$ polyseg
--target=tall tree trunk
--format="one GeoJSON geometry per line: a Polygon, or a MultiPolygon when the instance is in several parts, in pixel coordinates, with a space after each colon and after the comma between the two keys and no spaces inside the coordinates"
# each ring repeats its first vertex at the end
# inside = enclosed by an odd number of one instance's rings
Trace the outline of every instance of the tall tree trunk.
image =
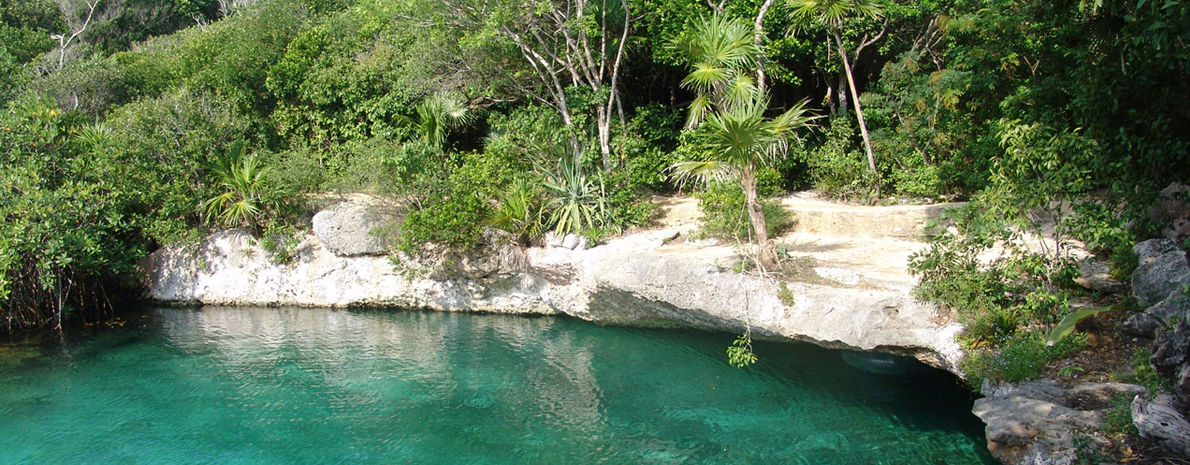
{"type": "Polygon", "coordinates": [[[611,120],[611,113],[606,106],[601,105],[596,108],[597,129],[602,159],[602,168],[605,173],[611,173],[611,157],[610,140],[611,134],[610,130],[611,120]]]}
{"type": "Polygon", "coordinates": [[[847,54],[843,46],[840,35],[836,32],[834,35],[840,56],[842,59],[852,99],[856,108],[857,118],[859,124],[870,171],[875,174],[876,168],[874,161],[874,155],[869,136],[855,84],[851,68],[847,58],[847,54]]]}
{"type": "Polygon", "coordinates": [[[847,82],[848,81],[846,72],[840,71],[836,77],[837,79],[836,90],[836,98],[837,102],[836,107],[836,114],[841,116],[846,115],[849,109],[849,98],[847,82]]]}
{"type": "Polygon", "coordinates": [[[754,45],[757,50],[756,63],[757,61],[757,87],[762,93],[766,88],[766,76],[764,66],[764,59],[765,55],[762,46],[764,36],[763,27],[763,21],[768,11],[774,4],[776,0],[765,0],[759,10],[754,23],[754,45]]]}
{"type": "Polygon", "coordinates": [[[758,248],[758,266],[763,271],[771,271],[777,269],[777,259],[775,246],[767,235],[766,220],[759,198],[755,171],[750,169],[741,174],[741,182],[745,195],[745,206],[754,231],[758,248]]]}

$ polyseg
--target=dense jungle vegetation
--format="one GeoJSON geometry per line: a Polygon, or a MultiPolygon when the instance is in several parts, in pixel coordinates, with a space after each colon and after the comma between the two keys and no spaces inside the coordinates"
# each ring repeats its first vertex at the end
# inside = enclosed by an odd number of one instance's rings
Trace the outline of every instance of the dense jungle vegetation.
{"type": "Polygon", "coordinates": [[[1030,211],[1052,209],[1061,232],[1126,265],[1132,243],[1160,229],[1146,214],[1157,192],[1172,181],[1190,179],[1190,50],[1190,2],[1166,0],[463,0],[0,0],[0,325],[5,331],[60,324],[63,314],[112,305],[135,280],[135,262],[157,246],[196,239],[211,228],[244,227],[281,250],[301,223],[302,202],[311,193],[360,191],[404,197],[412,206],[399,232],[400,250],[414,255],[429,243],[459,249],[503,242],[531,245],[547,231],[602,237],[648,221],[647,195],[694,188],[718,233],[760,238],[760,266],[770,270],[776,257],[767,236],[781,225],[762,198],[807,187],[837,198],[864,203],[971,200],[912,266],[923,277],[919,294],[957,310],[970,346],[998,358],[997,347],[1041,353],[1039,332],[1069,312],[1071,266],[1061,250],[1018,250],[991,264],[974,259],[979,252],[1038,227],[1030,211]]]}

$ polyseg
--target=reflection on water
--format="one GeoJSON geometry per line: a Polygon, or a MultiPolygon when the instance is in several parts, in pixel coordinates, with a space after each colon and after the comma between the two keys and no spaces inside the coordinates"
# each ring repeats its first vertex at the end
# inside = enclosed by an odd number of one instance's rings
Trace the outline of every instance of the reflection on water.
{"type": "Polygon", "coordinates": [[[697,332],[606,328],[570,319],[424,312],[291,309],[205,308],[201,310],[157,309],[142,328],[116,329],[69,341],[65,348],[30,357],[0,358],[0,412],[6,434],[0,435],[0,463],[841,463],[990,463],[978,421],[969,413],[970,400],[950,376],[927,370],[904,376],[877,376],[845,365],[838,352],[797,344],[757,344],[762,360],[756,369],[738,370],[726,365],[723,353],[730,336],[697,332]]]}

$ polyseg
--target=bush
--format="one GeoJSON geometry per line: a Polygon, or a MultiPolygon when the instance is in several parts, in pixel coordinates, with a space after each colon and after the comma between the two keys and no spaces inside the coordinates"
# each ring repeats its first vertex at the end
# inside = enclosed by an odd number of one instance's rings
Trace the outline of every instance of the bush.
{"type": "Polygon", "coordinates": [[[1038,332],[1025,332],[1016,334],[1005,342],[1002,347],[972,350],[963,361],[960,368],[967,374],[968,384],[978,391],[985,380],[995,383],[1002,382],[1020,382],[1041,377],[1047,365],[1067,357],[1083,349],[1087,340],[1085,335],[1079,334],[1064,338],[1053,346],[1047,346],[1044,335],[1038,332]]]}
{"type": "MultiPolygon", "coordinates": [[[[700,200],[699,206],[703,213],[701,231],[703,235],[744,240],[754,237],[754,232],[744,205],[745,197],[743,190],[737,183],[716,183],[693,195],[700,200]]],[[[782,206],[778,199],[764,198],[772,195],[777,191],[776,186],[779,181],[779,176],[775,171],[766,169],[761,171],[758,189],[762,197],[761,204],[765,217],[767,231],[770,237],[778,237],[792,221],[792,214],[782,206]]]]}
{"type": "Polygon", "coordinates": [[[524,171],[537,164],[552,164],[570,144],[566,129],[557,111],[546,107],[536,106],[518,107],[506,114],[494,113],[490,115],[488,123],[491,129],[485,140],[484,153],[499,159],[513,162],[524,171]]]}
{"type": "Polygon", "coordinates": [[[1103,418],[1102,431],[1110,435],[1133,435],[1138,434],[1131,413],[1131,402],[1133,399],[1133,395],[1126,393],[1117,393],[1111,400],[1111,404],[1109,409],[1105,411],[1103,418]]]}
{"type": "Polygon", "coordinates": [[[110,299],[122,296],[120,278],[135,274],[137,262],[145,253],[138,222],[127,214],[130,202],[142,187],[112,174],[117,168],[131,172],[138,166],[126,166],[111,155],[112,134],[101,126],[86,126],[78,114],[61,114],[50,99],[27,96],[0,114],[0,187],[0,266],[0,332],[40,326],[59,326],[64,316],[78,308],[93,308],[111,304],[110,299]]]}
{"type": "Polygon", "coordinates": [[[523,180],[519,180],[511,185],[508,190],[501,194],[495,207],[486,221],[490,225],[498,230],[508,233],[512,242],[524,246],[530,245],[533,241],[540,237],[545,229],[541,188],[534,183],[523,180]]]}
{"type": "Polygon", "coordinates": [[[217,181],[209,177],[207,169],[214,161],[217,154],[226,153],[233,141],[244,140],[248,134],[248,122],[238,116],[229,102],[208,93],[181,91],[125,105],[112,113],[105,122],[112,132],[112,140],[120,142],[103,153],[114,161],[103,166],[104,174],[120,183],[122,191],[126,192],[129,209],[125,213],[147,233],[148,237],[159,243],[168,243],[195,238],[199,232],[192,227],[200,224],[198,206],[202,201],[215,195],[214,185],[217,181]]]}
{"type": "Polygon", "coordinates": [[[807,160],[814,185],[829,197],[872,203],[879,197],[879,176],[868,169],[865,156],[860,152],[854,142],[855,132],[848,117],[837,117],[831,119],[825,134],[823,143],[809,152],[807,160]]]}
{"type": "Polygon", "coordinates": [[[410,192],[416,207],[409,215],[402,226],[398,249],[409,255],[417,254],[425,244],[436,243],[459,249],[471,248],[480,244],[482,231],[490,214],[491,202],[503,193],[504,189],[527,175],[516,170],[516,164],[502,157],[508,153],[492,153],[471,152],[455,155],[455,163],[448,164],[449,172],[446,176],[433,171],[415,177],[423,190],[419,192],[410,192]]]}
{"type": "Polygon", "coordinates": [[[621,165],[614,170],[617,174],[625,173],[627,184],[632,189],[648,189],[660,192],[672,191],[675,187],[667,174],[669,167],[680,160],[675,152],[678,142],[683,115],[677,111],[673,111],[657,104],[637,108],[632,118],[628,121],[619,135],[613,138],[612,143],[613,149],[618,155],[621,165]]]}
{"type": "Polygon", "coordinates": [[[417,255],[425,244],[442,244],[458,249],[466,249],[474,247],[480,244],[483,221],[488,215],[487,203],[464,189],[460,190],[456,189],[449,192],[439,201],[425,204],[420,208],[410,212],[401,228],[398,249],[408,255],[417,255]]]}

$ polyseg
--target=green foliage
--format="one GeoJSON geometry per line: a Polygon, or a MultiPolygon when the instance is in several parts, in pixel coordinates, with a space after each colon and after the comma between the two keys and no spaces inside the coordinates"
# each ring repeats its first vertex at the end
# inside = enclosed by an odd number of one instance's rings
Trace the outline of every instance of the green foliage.
{"type": "Polygon", "coordinates": [[[485,140],[484,151],[502,159],[517,161],[518,170],[527,169],[537,164],[554,163],[562,147],[567,146],[569,142],[567,130],[558,113],[541,106],[526,106],[517,108],[505,113],[490,114],[488,123],[491,129],[485,140]]]}
{"type": "Polygon", "coordinates": [[[806,161],[809,167],[811,179],[816,187],[829,197],[871,203],[879,196],[879,178],[868,170],[862,153],[858,150],[854,141],[855,133],[850,119],[836,117],[830,119],[829,126],[823,135],[824,141],[808,153],[806,161]]]}
{"type": "Polygon", "coordinates": [[[483,219],[488,216],[488,207],[485,201],[465,190],[455,189],[439,201],[424,204],[419,208],[410,212],[401,228],[398,249],[410,255],[418,254],[424,244],[445,244],[458,249],[465,249],[477,246],[480,242],[480,236],[483,219]]]}
{"type": "Polygon", "coordinates": [[[496,205],[487,221],[492,227],[508,233],[518,245],[528,245],[541,236],[544,229],[544,213],[541,198],[542,192],[538,187],[524,180],[519,180],[511,185],[507,191],[501,194],[496,205]]]}
{"type": "Polygon", "coordinates": [[[914,291],[917,298],[939,302],[945,308],[953,310],[965,328],[964,337],[972,347],[998,344],[1012,335],[1018,326],[1051,325],[1065,312],[1070,293],[1058,285],[1070,280],[1073,270],[1072,263],[1032,252],[1015,244],[1012,227],[1004,224],[1004,218],[991,213],[985,206],[974,202],[964,207],[947,211],[940,224],[952,223],[952,229],[943,229],[935,224],[936,235],[928,238],[930,247],[911,256],[909,270],[920,279],[914,291]],[[990,261],[981,259],[980,255],[1000,246],[1002,253],[990,261]]]}
{"type": "Polygon", "coordinates": [[[231,103],[212,94],[184,91],[139,101],[119,108],[108,117],[105,124],[112,132],[111,140],[121,142],[105,148],[104,154],[111,158],[112,162],[101,167],[105,176],[119,184],[128,204],[127,214],[143,229],[149,238],[158,243],[168,243],[195,238],[200,232],[193,227],[201,224],[198,207],[201,202],[217,194],[206,169],[220,153],[227,153],[233,141],[244,140],[248,134],[248,123],[237,115],[231,103]]]}
{"type": "Polygon", "coordinates": [[[120,283],[116,276],[131,276],[136,270],[135,263],[146,251],[128,238],[135,236],[137,225],[125,214],[128,191],[114,178],[105,175],[104,167],[111,162],[103,153],[110,140],[104,128],[85,127],[81,119],[60,112],[45,98],[24,97],[0,115],[0,303],[0,319],[6,332],[29,327],[61,325],[62,317],[74,310],[106,302],[106,287],[117,290],[120,283]]]}
{"type": "Polygon", "coordinates": [[[419,182],[424,190],[412,194],[416,209],[410,212],[401,228],[398,249],[407,254],[416,255],[426,244],[439,244],[458,249],[472,248],[480,244],[485,220],[491,217],[489,201],[503,193],[505,188],[515,182],[521,172],[515,169],[517,165],[499,153],[473,153],[457,154],[453,164],[448,164],[449,174],[444,177],[438,173],[427,173],[419,182]]]}
{"type": "Polygon", "coordinates": [[[1086,344],[1086,337],[1069,337],[1052,346],[1046,345],[1044,338],[1041,334],[1034,332],[1023,332],[1013,336],[1000,347],[971,350],[960,366],[966,374],[969,385],[978,390],[985,380],[993,383],[1004,382],[1018,382],[1041,377],[1047,365],[1067,357],[1083,349],[1086,344]]]}
{"type": "Polygon", "coordinates": [[[737,337],[727,348],[728,361],[731,366],[738,368],[743,368],[751,365],[758,361],[752,350],[752,342],[749,331],[737,337]]]}
{"type": "Polygon", "coordinates": [[[680,160],[676,152],[682,115],[659,105],[639,107],[617,136],[613,138],[612,144],[621,159],[623,168],[616,172],[626,172],[628,184],[635,189],[648,189],[660,192],[671,191],[674,187],[667,173],[667,168],[680,160]]]}
{"type": "Polygon", "coordinates": [[[686,124],[686,128],[695,128],[717,108],[729,109],[746,102],[759,100],[755,80],[751,73],[757,51],[754,44],[752,27],[741,19],[717,13],[709,17],[703,17],[694,23],[691,28],[673,39],[670,46],[685,59],[691,70],[682,81],[682,85],[695,91],[698,95],[691,103],[686,124]]]}
{"type": "Polygon", "coordinates": [[[873,127],[872,142],[883,163],[883,172],[887,173],[885,190],[901,196],[935,198],[940,196],[971,192],[985,185],[989,158],[978,152],[988,149],[986,141],[980,139],[980,129],[972,119],[978,114],[965,104],[974,75],[971,71],[951,68],[938,68],[923,50],[912,50],[885,64],[874,92],[863,96],[866,114],[873,127]]]}
{"type": "Polygon", "coordinates": [[[249,231],[258,232],[271,215],[276,215],[275,196],[270,192],[271,188],[266,179],[268,170],[263,161],[254,154],[246,154],[244,141],[238,141],[232,144],[225,155],[216,157],[209,169],[210,174],[216,184],[216,195],[204,201],[202,207],[206,222],[227,228],[247,227],[249,231]]]}
{"type": "Polygon", "coordinates": [[[1104,413],[1101,431],[1110,435],[1134,435],[1138,434],[1132,418],[1131,409],[1131,403],[1134,396],[1128,393],[1117,393],[1111,400],[1111,405],[1104,413]]]}
{"type": "Polygon", "coordinates": [[[1132,370],[1131,374],[1133,382],[1145,387],[1150,395],[1154,395],[1163,390],[1169,390],[1170,386],[1170,381],[1161,377],[1152,366],[1149,361],[1152,354],[1149,350],[1143,349],[1137,349],[1134,354],[1134,357],[1130,364],[1132,370]]]}
{"type": "MultiPolygon", "coordinates": [[[[736,178],[741,189],[713,188],[702,195],[710,231],[747,238],[751,225],[741,222],[745,192],[804,182],[834,197],[870,203],[884,195],[936,198],[973,198],[973,210],[953,218],[958,232],[939,234],[913,264],[923,280],[918,295],[944,302],[966,326],[965,344],[985,348],[1004,343],[1027,329],[1045,331],[1067,313],[1069,268],[1065,247],[1025,249],[1021,241],[1049,229],[1036,218],[1056,221],[1058,239],[1079,238],[1101,257],[1111,256],[1114,276],[1127,278],[1135,264],[1131,244],[1159,228],[1145,220],[1158,188],[1190,176],[1190,67],[1184,42],[1186,6],[1168,2],[992,0],[906,3],[844,0],[778,2],[766,18],[758,48],[751,22],[761,2],[728,3],[718,15],[706,2],[682,0],[632,1],[633,23],[612,114],[610,171],[567,182],[553,173],[556,197],[574,199],[566,228],[598,237],[647,220],[646,192],[675,189],[667,168],[682,162],[687,174],[736,178]],[[796,101],[802,95],[822,96],[833,118],[825,135],[795,142],[787,127],[809,122],[796,101]],[[880,173],[868,171],[850,113],[860,102],[865,108],[880,173]],[[861,102],[849,94],[839,50],[849,50],[861,102]],[[769,97],[758,97],[754,73],[759,58],[765,66],[769,97]],[[699,130],[679,132],[684,104],[692,99],[690,122],[699,130]],[[988,264],[975,259],[995,246],[1008,252],[988,264]],[[761,167],[776,167],[786,178],[775,177],[761,167]]],[[[413,205],[406,243],[478,244],[490,209],[526,214],[514,231],[526,232],[533,216],[505,199],[519,182],[535,191],[544,176],[534,168],[557,163],[557,147],[579,146],[574,165],[589,167],[596,156],[594,112],[612,93],[563,80],[551,89],[568,97],[573,120],[564,125],[556,108],[526,102],[558,104],[514,44],[499,29],[521,19],[542,20],[555,3],[527,10],[522,5],[370,0],[261,0],[222,14],[216,0],[103,1],[100,18],[71,47],[65,68],[57,70],[55,34],[71,30],[55,2],[0,0],[0,104],[18,103],[1,125],[30,143],[3,155],[15,161],[3,167],[13,201],[49,226],[75,215],[81,236],[110,238],[111,249],[139,250],[199,236],[207,198],[250,198],[250,178],[268,187],[260,201],[279,208],[257,227],[272,230],[288,216],[285,199],[332,190],[400,195],[413,205]],[[254,147],[251,166],[210,168],[239,139],[254,147]],[[448,109],[484,109],[487,121],[451,129],[448,109]],[[59,112],[51,118],[30,109],[27,91],[49,93],[59,112]],[[467,96],[462,104],[430,106],[444,91],[467,96]],[[109,229],[90,230],[88,220],[112,217],[109,229]],[[33,135],[31,120],[55,129],[33,135]],[[47,211],[52,198],[63,202],[62,212],[47,211]],[[234,183],[233,171],[259,173],[234,183]],[[420,133],[400,123],[418,121],[420,133]]],[[[6,250],[24,250],[24,236],[52,240],[56,226],[42,231],[19,215],[4,220],[6,250]]],[[[599,35],[597,7],[558,29],[599,35]]],[[[0,259],[3,268],[41,261],[14,252],[0,259]]],[[[61,247],[48,256],[94,256],[88,247],[61,247]]],[[[759,208],[771,230],[783,211],[769,204],[759,208]]],[[[52,268],[91,271],[79,260],[52,268]]]]}
{"type": "Polygon", "coordinates": [[[793,307],[796,303],[796,297],[791,290],[787,286],[786,282],[782,281],[779,285],[779,288],[777,294],[778,299],[782,302],[782,304],[788,307],[793,307]]]}
{"type": "Polygon", "coordinates": [[[654,215],[658,207],[651,201],[651,193],[634,184],[630,179],[630,173],[620,171],[607,175],[603,175],[607,189],[607,195],[609,207],[608,225],[603,228],[605,232],[620,233],[629,227],[646,225],[654,215]]]}
{"type": "Polygon", "coordinates": [[[189,87],[214,92],[235,103],[240,112],[259,115],[268,114],[274,105],[266,84],[271,64],[277,62],[284,54],[287,46],[307,19],[309,12],[298,2],[271,1],[262,3],[251,11],[237,14],[208,26],[182,45],[176,67],[175,71],[189,87]]]}
{"type": "Polygon", "coordinates": [[[428,142],[438,147],[445,147],[448,132],[474,120],[474,114],[463,97],[456,93],[438,92],[428,97],[416,106],[416,118],[412,121],[414,126],[424,141],[428,142]]]}
{"type": "Polygon", "coordinates": [[[602,177],[589,177],[579,165],[574,163],[569,157],[561,157],[556,167],[545,175],[543,182],[547,195],[546,208],[549,212],[548,222],[553,228],[555,234],[561,236],[610,225],[610,214],[606,186],[602,177]]]}
{"type": "Polygon", "coordinates": [[[0,3],[0,44],[18,65],[27,63],[56,45],[51,37],[52,34],[60,33],[65,27],[56,4],[47,0],[6,0],[0,3]]]}
{"type": "Polygon", "coordinates": [[[139,91],[128,83],[122,66],[114,59],[97,57],[74,61],[62,69],[36,82],[33,87],[50,94],[56,99],[60,108],[81,112],[94,116],[105,114],[113,107],[130,102],[139,91]]]}
{"type": "MultiPolygon", "coordinates": [[[[999,123],[1004,156],[994,161],[989,186],[964,208],[949,212],[943,221],[953,222],[953,229],[942,231],[930,239],[930,248],[911,257],[910,271],[922,278],[914,293],[920,298],[934,300],[955,311],[967,329],[963,337],[973,348],[1003,346],[1003,354],[1019,341],[1020,334],[1011,332],[1017,327],[1052,328],[1051,343],[1072,331],[1078,320],[1097,312],[1089,310],[1069,314],[1070,287],[1077,270],[1066,249],[1067,240],[1078,221],[1071,220],[1063,206],[1077,203],[1090,187],[1087,161],[1096,156],[1097,144],[1074,131],[1056,131],[1044,124],[1026,124],[1006,120],[999,123]],[[1029,248],[1026,232],[1035,237],[1053,238],[1034,249],[1029,248]],[[981,259],[980,253],[999,250],[991,260],[981,259]],[[1053,328],[1062,314],[1068,317],[1053,328]]],[[[989,372],[996,379],[1019,378],[1021,371],[989,372]]],[[[998,369],[986,363],[973,362],[972,369],[988,371],[998,369]]],[[[1032,366],[1036,363],[1017,364],[1012,366],[1032,366]]]]}
{"type": "Polygon", "coordinates": [[[261,246],[269,255],[270,262],[276,265],[283,265],[288,264],[296,257],[297,247],[301,242],[304,235],[300,234],[294,226],[271,222],[264,231],[259,240],[261,246]]]}
{"type": "MultiPolygon", "coordinates": [[[[745,209],[745,196],[743,191],[737,184],[716,183],[710,185],[704,190],[694,193],[695,197],[699,199],[699,207],[703,214],[701,220],[701,233],[708,236],[745,240],[756,237],[745,209]]],[[[779,236],[793,221],[792,214],[781,206],[779,199],[763,199],[761,205],[764,212],[767,231],[771,237],[779,236]]],[[[780,180],[779,175],[774,170],[761,170],[761,195],[766,197],[779,193],[777,186],[780,180]]]]}

